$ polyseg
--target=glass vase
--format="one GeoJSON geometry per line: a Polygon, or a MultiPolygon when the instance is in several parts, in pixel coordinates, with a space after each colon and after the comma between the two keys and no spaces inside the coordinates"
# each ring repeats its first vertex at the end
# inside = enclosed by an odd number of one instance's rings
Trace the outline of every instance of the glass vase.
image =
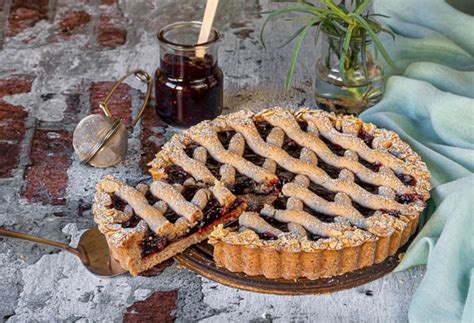
{"type": "Polygon", "coordinates": [[[344,64],[344,73],[340,72],[340,48],[342,48],[344,39],[341,37],[322,33],[323,40],[321,41],[322,49],[322,55],[317,61],[316,66],[315,89],[315,100],[318,106],[323,109],[332,112],[357,115],[369,107],[377,103],[382,97],[384,87],[383,68],[381,62],[377,60],[377,56],[373,51],[370,41],[359,38],[355,38],[351,40],[344,64]]]}

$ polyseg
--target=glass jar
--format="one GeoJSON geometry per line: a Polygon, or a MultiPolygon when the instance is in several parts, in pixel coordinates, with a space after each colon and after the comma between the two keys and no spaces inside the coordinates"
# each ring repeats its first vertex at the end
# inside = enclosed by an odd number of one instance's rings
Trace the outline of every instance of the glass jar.
{"type": "Polygon", "coordinates": [[[322,47],[322,54],[321,58],[317,60],[316,66],[315,89],[315,102],[323,109],[337,113],[358,114],[377,103],[382,97],[384,86],[383,70],[381,62],[377,61],[370,45],[370,41],[366,40],[364,46],[361,38],[356,38],[351,40],[345,64],[345,70],[342,76],[339,68],[339,49],[342,48],[343,38],[336,36],[322,33],[324,38],[321,43],[322,47]]]}
{"type": "Polygon", "coordinates": [[[219,33],[213,27],[208,42],[196,44],[201,27],[201,22],[191,22],[178,22],[167,25],[159,31],[158,36],[160,51],[160,64],[155,75],[155,88],[156,110],[161,119],[171,126],[178,128],[187,128],[207,119],[212,119],[221,114],[223,107],[223,74],[217,63],[219,33]]]}

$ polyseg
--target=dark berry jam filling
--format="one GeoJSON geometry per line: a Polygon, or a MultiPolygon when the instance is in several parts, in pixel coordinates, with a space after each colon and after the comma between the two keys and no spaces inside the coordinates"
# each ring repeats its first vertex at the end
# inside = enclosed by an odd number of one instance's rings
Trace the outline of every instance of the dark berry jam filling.
{"type": "Polygon", "coordinates": [[[321,160],[318,160],[318,167],[326,172],[331,178],[335,179],[338,177],[341,170],[341,169],[338,168],[328,164],[321,160]]]}
{"type": "Polygon", "coordinates": [[[125,207],[127,204],[126,202],[119,197],[115,195],[112,195],[111,200],[112,198],[112,207],[117,210],[122,211],[124,211],[125,207]]]}
{"type": "Polygon", "coordinates": [[[298,145],[295,141],[285,136],[284,145],[283,143],[282,149],[286,151],[288,154],[294,158],[299,159],[302,148],[302,147],[298,145]]]}
{"type": "Polygon", "coordinates": [[[310,233],[308,235],[308,239],[312,241],[316,241],[324,237],[321,236],[316,234],[310,233]]]}
{"type": "Polygon", "coordinates": [[[276,228],[282,231],[283,232],[288,232],[288,225],[287,223],[281,222],[272,217],[267,217],[262,215],[262,218],[271,225],[275,228],[276,228]]]}
{"type": "Polygon", "coordinates": [[[309,190],[313,192],[319,196],[320,197],[330,202],[333,202],[335,197],[336,193],[329,190],[328,190],[322,186],[315,183],[311,181],[309,186],[309,190]]]}
{"type": "Polygon", "coordinates": [[[410,186],[415,186],[417,182],[416,183],[416,179],[412,176],[408,174],[396,174],[396,175],[405,185],[410,186]]]}
{"type": "Polygon", "coordinates": [[[397,195],[396,200],[398,202],[404,204],[408,204],[412,203],[416,201],[423,200],[423,198],[421,195],[417,194],[400,194],[402,195],[397,195]]]}
{"type": "Polygon", "coordinates": [[[262,166],[265,161],[265,158],[255,153],[250,147],[249,148],[247,144],[246,143],[243,157],[247,160],[258,166],[262,166]]]}
{"type": "Polygon", "coordinates": [[[261,233],[256,232],[260,239],[263,240],[277,240],[278,238],[277,236],[269,232],[265,232],[261,233]]]}
{"type": "Polygon", "coordinates": [[[279,166],[277,166],[276,173],[276,174],[279,179],[279,188],[280,188],[285,184],[292,181],[296,175],[294,173],[290,172],[279,166]]]}
{"type": "Polygon", "coordinates": [[[333,153],[339,156],[344,156],[346,149],[345,149],[339,145],[338,145],[334,143],[322,136],[318,137],[324,142],[333,153]]]}
{"type": "Polygon", "coordinates": [[[381,164],[379,163],[372,163],[365,160],[360,157],[358,158],[358,162],[367,168],[375,172],[378,172],[381,166],[381,164]]]}
{"type": "Polygon", "coordinates": [[[207,203],[207,204],[203,211],[203,217],[197,224],[193,229],[196,231],[198,231],[194,229],[201,229],[207,225],[215,221],[221,216],[223,212],[223,208],[220,205],[217,200],[213,199],[207,203]]]}
{"type": "Polygon", "coordinates": [[[234,131],[224,131],[222,132],[218,132],[217,134],[220,142],[221,142],[225,149],[229,149],[228,148],[231,138],[237,133],[234,131]]]}
{"type": "Polygon", "coordinates": [[[157,237],[155,233],[154,233],[150,230],[149,229],[141,245],[142,249],[142,257],[146,257],[152,254],[157,253],[163,250],[170,242],[166,237],[157,237]]]}
{"type": "Polygon", "coordinates": [[[372,148],[372,144],[374,137],[374,136],[367,132],[361,129],[358,134],[358,137],[364,141],[368,147],[372,148]]]}
{"type": "Polygon", "coordinates": [[[165,170],[166,173],[168,177],[168,182],[171,184],[177,183],[179,184],[183,184],[185,180],[191,177],[192,176],[188,173],[181,167],[173,164],[174,165],[167,166],[165,170]]]}
{"type": "Polygon", "coordinates": [[[329,215],[312,210],[312,209],[305,205],[303,209],[303,211],[304,211],[314,216],[321,221],[327,223],[333,223],[334,221],[334,216],[329,215]]]}
{"type": "MultiPolygon", "coordinates": [[[[170,244],[185,238],[197,232],[204,230],[218,221],[225,223],[231,220],[231,216],[235,216],[232,211],[241,205],[244,201],[238,199],[227,209],[222,208],[219,204],[217,200],[213,199],[208,202],[208,203],[203,211],[204,215],[202,219],[197,224],[197,225],[190,229],[187,234],[174,240],[170,240],[165,237],[158,237],[150,230],[148,230],[147,234],[142,242],[142,257],[145,257],[163,250],[170,244]]],[[[169,210],[164,215],[169,219],[168,213],[179,218],[174,212],[169,210]]]]}
{"type": "Polygon", "coordinates": [[[127,221],[122,223],[121,226],[124,228],[132,228],[136,227],[141,220],[141,218],[139,217],[134,213],[132,217],[127,221]]]}
{"type": "Polygon", "coordinates": [[[223,165],[212,157],[210,156],[209,155],[206,162],[206,166],[210,171],[216,178],[220,178],[220,167],[223,165]]]}
{"type": "Polygon", "coordinates": [[[298,121],[298,125],[299,125],[301,130],[306,132],[308,127],[308,123],[305,121],[298,121]]]}
{"type": "Polygon", "coordinates": [[[233,194],[239,195],[243,195],[253,193],[256,191],[256,183],[250,178],[242,174],[238,173],[236,175],[235,182],[230,189],[233,194]]]}
{"type": "Polygon", "coordinates": [[[151,192],[152,191],[148,190],[145,196],[145,197],[150,205],[153,205],[158,201],[160,200],[154,196],[151,192]]]}
{"type": "Polygon", "coordinates": [[[361,180],[360,178],[356,176],[355,179],[355,183],[363,188],[369,192],[373,194],[378,194],[378,189],[380,188],[376,185],[371,184],[361,180]]]}
{"type": "Polygon", "coordinates": [[[365,207],[354,201],[352,201],[352,203],[353,207],[359,211],[364,217],[369,217],[373,215],[376,211],[372,209],[365,207]]]}
{"type": "Polygon", "coordinates": [[[257,129],[260,135],[263,140],[266,140],[266,138],[272,129],[273,128],[269,123],[265,121],[263,121],[255,123],[257,129]]]}

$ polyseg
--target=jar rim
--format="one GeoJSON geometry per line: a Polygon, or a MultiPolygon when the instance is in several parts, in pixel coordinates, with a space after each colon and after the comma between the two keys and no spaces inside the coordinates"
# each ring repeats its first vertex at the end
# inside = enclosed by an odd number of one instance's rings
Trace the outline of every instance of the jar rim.
{"type": "Polygon", "coordinates": [[[201,47],[206,47],[211,45],[217,42],[220,38],[220,34],[216,28],[212,27],[210,37],[208,41],[202,43],[190,45],[191,44],[182,44],[171,41],[165,37],[165,33],[171,30],[183,27],[189,27],[189,26],[201,28],[202,22],[200,21],[179,21],[164,26],[158,31],[157,36],[158,40],[163,43],[182,49],[195,49],[201,47]]]}

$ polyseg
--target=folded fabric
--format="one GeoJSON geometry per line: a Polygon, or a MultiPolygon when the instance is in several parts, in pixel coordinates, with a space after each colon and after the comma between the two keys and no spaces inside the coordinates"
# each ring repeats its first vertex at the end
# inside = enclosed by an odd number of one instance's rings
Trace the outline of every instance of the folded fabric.
{"type": "Polygon", "coordinates": [[[398,34],[395,43],[387,38],[384,42],[400,69],[404,71],[403,76],[393,76],[388,80],[384,97],[381,102],[361,115],[364,120],[395,131],[416,150],[427,164],[432,176],[432,198],[421,222],[426,223],[409,248],[397,270],[403,270],[416,265],[427,264],[427,271],[412,300],[409,310],[409,320],[414,322],[441,321],[455,321],[474,322],[474,97],[474,17],[456,10],[443,0],[374,0],[374,12],[391,16],[383,21],[398,34]]]}

